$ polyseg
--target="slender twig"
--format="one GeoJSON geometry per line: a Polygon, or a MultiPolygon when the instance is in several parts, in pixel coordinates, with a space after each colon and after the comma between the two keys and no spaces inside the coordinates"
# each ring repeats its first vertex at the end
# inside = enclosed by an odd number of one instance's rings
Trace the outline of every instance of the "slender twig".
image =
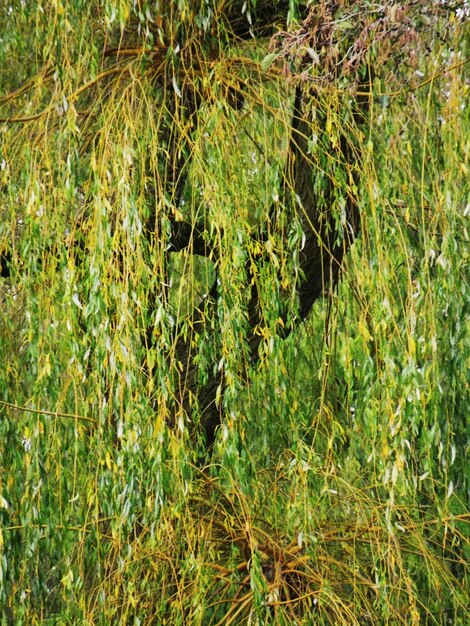
{"type": "Polygon", "coordinates": [[[21,406],[15,404],[0,400],[0,406],[2,406],[24,412],[27,412],[35,414],[56,417],[60,417],[73,419],[96,423],[96,420],[92,418],[76,414],[64,413],[56,411],[52,411],[37,409],[21,406]]]}

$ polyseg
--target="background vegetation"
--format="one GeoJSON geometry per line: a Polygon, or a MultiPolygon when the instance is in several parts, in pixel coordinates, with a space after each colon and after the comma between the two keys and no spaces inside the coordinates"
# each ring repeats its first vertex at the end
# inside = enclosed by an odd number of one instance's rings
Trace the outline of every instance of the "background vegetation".
{"type": "Polygon", "coordinates": [[[417,2],[376,5],[340,2],[334,8],[337,50],[314,49],[303,36],[302,20],[316,10],[307,30],[313,34],[332,9],[330,2],[139,1],[124,0],[12,1],[0,6],[0,217],[0,307],[0,619],[2,624],[468,624],[469,354],[468,216],[470,211],[468,28],[464,3],[417,2]],[[338,225],[357,170],[361,233],[346,257],[337,287],[327,286],[305,321],[299,324],[299,264],[304,232],[289,207],[285,182],[295,89],[300,83],[317,113],[309,118],[309,153],[318,171],[311,185],[316,197],[332,199],[338,225]],[[197,401],[189,414],[179,399],[183,368],[180,346],[190,344],[199,387],[215,376],[214,394],[223,420],[209,452],[197,401]],[[372,67],[374,74],[366,124],[355,123],[356,89],[372,67]],[[184,220],[195,225],[187,245],[176,251],[173,226],[184,220]],[[256,285],[260,314],[255,334],[248,324],[249,290],[256,285]],[[346,135],[359,154],[355,164],[337,148],[346,135]],[[258,333],[256,359],[250,352],[250,340],[258,333]],[[326,63],[340,67],[324,78],[326,63]],[[367,38],[354,48],[367,23],[367,38]]]}

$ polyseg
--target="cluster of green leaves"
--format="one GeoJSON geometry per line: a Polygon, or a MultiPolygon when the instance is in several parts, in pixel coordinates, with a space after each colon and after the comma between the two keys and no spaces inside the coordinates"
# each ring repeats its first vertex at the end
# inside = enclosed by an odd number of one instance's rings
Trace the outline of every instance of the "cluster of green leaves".
{"type": "MultiPolygon", "coordinates": [[[[2,624],[135,624],[341,623],[466,624],[468,620],[468,402],[468,305],[469,121],[466,26],[457,20],[445,25],[446,41],[433,40],[429,54],[408,70],[405,90],[384,78],[376,80],[367,133],[348,126],[365,153],[361,178],[362,233],[346,263],[338,290],[317,304],[308,320],[281,342],[285,302],[294,320],[296,275],[303,234],[282,203],[282,178],[288,150],[291,104],[285,78],[274,65],[262,68],[269,42],[262,39],[221,50],[230,26],[222,17],[265,10],[263,2],[131,2],[124,0],[12,3],[1,9],[1,57],[0,251],[12,250],[11,277],[0,284],[0,617],[2,624]],[[225,415],[209,467],[203,475],[193,462],[200,451],[181,412],[173,429],[166,426],[177,396],[179,364],[175,337],[183,335],[199,343],[200,380],[222,367],[226,378],[225,415]],[[174,215],[205,223],[218,257],[199,260],[188,251],[168,256],[168,217],[174,215]],[[169,119],[177,122],[182,151],[190,145],[191,166],[180,207],[175,207],[167,183],[169,119]],[[252,260],[262,305],[260,361],[252,368],[247,346],[247,262],[252,260]],[[195,334],[190,311],[199,305],[217,273],[220,291],[205,334],[195,334]],[[174,105],[190,79],[203,99],[196,129],[174,105]],[[142,235],[146,218],[155,210],[163,226],[152,244],[142,235]],[[243,86],[243,109],[229,106],[227,88],[243,86]],[[176,51],[191,35],[194,67],[176,51]],[[102,55],[121,46],[133,51],[129,57],[102,55]],[[261,226],[267,235],[262,243],[254,236],[261,226]],[[273,205],[277,213],[276,228],[270,226],[273,205]],[[141,341],[150,325],[152,343],[141,341]]],[[[325,148],[341,141],[350,98],[335,87],[321,105],[329,123],[326,143],[311,149],[319,168],[318,189],[329,172],[345,173],[325,148]]],[[[288,5],[293,19],[304,3],[278,3],[288,5]]]]}

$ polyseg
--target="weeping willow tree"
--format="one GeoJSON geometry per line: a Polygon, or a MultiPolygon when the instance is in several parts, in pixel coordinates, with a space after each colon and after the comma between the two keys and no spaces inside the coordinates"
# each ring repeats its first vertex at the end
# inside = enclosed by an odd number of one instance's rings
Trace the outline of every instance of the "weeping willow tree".
{"type": "Polygon", "coordinates": [[[467,4],[436,2],[376,3],[212,0],[164,2],[120,0],[36,2],[2,6],[1,70],[0,308],[0,612],[2,623],[333,624],[467,624],[468,555],[467,390],[469,289],[465,274],[468,257],[469,159],[467,4]]]}

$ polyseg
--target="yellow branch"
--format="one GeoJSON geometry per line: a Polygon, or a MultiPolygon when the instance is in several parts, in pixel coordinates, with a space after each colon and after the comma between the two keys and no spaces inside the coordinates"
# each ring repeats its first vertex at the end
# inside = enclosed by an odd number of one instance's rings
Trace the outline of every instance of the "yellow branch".
{"type": "Polygon", "coordinates": [[[92,418],[75,414],[63,413],[55,411],[50,411],[30,408],[17,405],[4,401],[0,401],[0,406],[4,406],[13,409],[25,412],[28,412],[41,415],[46,415],[51,416],[68,418],[91,422],[92,423],[96,423],[96,420],[92,418]]]}
{"type": "MultiPolygon", "coordinates": [[[[114,67],[106,70],[97,75],[94,79],[86,83],[68,96],[67,100],[72,101],[77,99],[79,95],[96,84],[103,79],[111,75],[115,74],[128,72],[131,64],[127,64],[129,65],[114,67]]],[[[16,117],[0,118],[0,123],[6,123],[27,122],[37,120],[39,119],[48,113],[54,110],[54,105],[49,105],[46,109],[36,114],[29,116],[20,116],[16,117]]]]}

